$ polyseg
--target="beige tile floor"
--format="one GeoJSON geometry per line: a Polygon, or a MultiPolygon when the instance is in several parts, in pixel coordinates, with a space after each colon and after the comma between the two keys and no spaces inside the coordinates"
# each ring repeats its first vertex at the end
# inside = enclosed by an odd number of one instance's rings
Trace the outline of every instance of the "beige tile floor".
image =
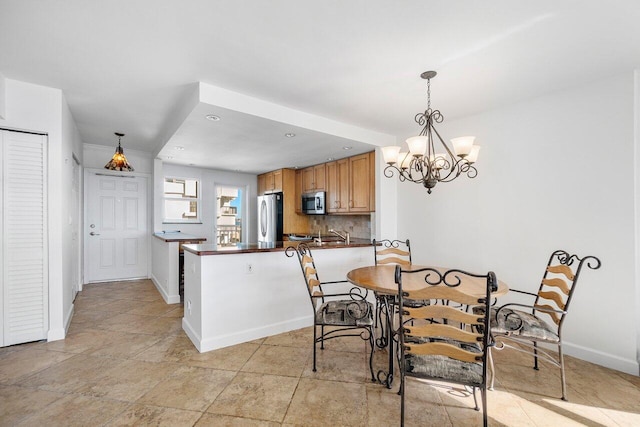
{"type": "MultiPolygon", "coordinates": [[[[149,280],[86,285],[75,301],[75,314],[67,338],[63,341],[24,344],[0,349],[0,425],[43,426],[157,425],[176,426],[385,426],[399,425],[399,398],[396,384],[392,391],[371,382],[368,373],[365,342],[355,337],[331,341],[319,355],[317,373],[312,372],[311,329],[307,328],[201,354],[195,348],[181,329],[181,305],[166,305],[149,280]]],[[[545,366],[538,372],[531,369],[530,359],[515,352],[505,351],[496,355],[498,374],[496,389],[488,394],[489,425],[530,426],[600,425],[613,426],[640,426],[640,378],[568,357],[568,382],[570,403],[560,400],[559,376],[556,368],[545,366]]],[[[473,410],[473,399],[459,390],[410,381],[407,386],[407,425],[434,426],[481,425],[481,413],[473,410]]],[[[387,356],[381,350],[375,354],[376,366],[383,367],[387,356]]]]}

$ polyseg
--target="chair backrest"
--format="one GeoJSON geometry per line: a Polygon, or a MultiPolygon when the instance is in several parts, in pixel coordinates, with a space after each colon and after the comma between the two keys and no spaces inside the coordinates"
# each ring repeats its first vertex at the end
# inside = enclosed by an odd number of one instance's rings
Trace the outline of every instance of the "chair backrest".
{"type": "Polygon", "coordinates": [[[294,255],[292,253],[294,250],[298,258],[305,282],[314,310],[316,309],[316,300],[324,301],[324,296],[323,292],[316,268],[312,253],[308,245],[304,243],[300,243],[295,247],[291,246],[286,249],[285,254],[290,257],[294,255]]]}
{"type": "Polygon", "coordinates": [[[479,275],[457,270],[450,270],[444,273],[432,268],[426,268],[412,271],[402,270],[401,266],[396,266],[395,280],[399,289],[399,310],[401,330],[400,337],[400,346],[403,362],[406,354],[421,355],[439,355],[466,362],[482,363],[483,380],[486,384],[486,361],[489,342],[489,320],[491,292],[497,289],[497,280],[494,272],[489,272],[485,275],[479,275]],[[466,278],[486,278],[486,286],[480,295],[471,293],[460,286],[466,278]],[[407,299],[420,300],[446,300],[457,304],[443,305],[428,305],[417,308],[403,305],[407,299]],[[420,275],[425,287],[414,290],[403,289],[402,279],[408,275],[420,275]],[[467,313],[461,306],[480,306],[484,309],[481,314],[474,314],[471,310],[467,313]]]}
{"type": "Polygon", "coordinates": [[[393,240],[385,239],[380,241],[373,239],[374,256],[375,260],[375,265],[394,264],[400,265],[405,267],[411,265],[411,251],[409,238],[405,241],[399,240],[393,240]]]}
{"type": "Polygon", "coordinates": [[[564,313],[559,313],[543,311],[539,311],[538,314],[544,313],[549,315],[555,324],[560,327],[566,315],[582,268],[585,263],[591,269],[598,269],[601,264],[600,260],[596,257],[592,256],[586,256],[581,258],[574,254],[572,255],[562,250],[556,250],[551,254],[546,268],[534,303],[534,307],[555,310],[560,310],[564,313]]]}

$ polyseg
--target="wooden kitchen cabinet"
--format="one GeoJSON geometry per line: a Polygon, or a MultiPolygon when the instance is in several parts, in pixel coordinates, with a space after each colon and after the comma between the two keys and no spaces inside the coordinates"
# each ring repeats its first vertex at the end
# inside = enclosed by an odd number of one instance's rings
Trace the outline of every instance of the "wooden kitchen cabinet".
{"type": "Polygon", "coordinates": [[[326,195],[327,213],[345,213],[349,211],[349,159],[341,159],[326,164],[326,195]]]}
{"type": "Polygon", "coordinates": [[[349,212],[371,212],[370,199],[371,186],[370,183],[372,178],[371,176],[370,157],[368,152],[364,154],[355,156],[348,158],[349,162],[349,212]]]}
{"type": "Polygon", "coordinates": [[[375,151],[327,163],[326,170],[327,212],[336,214],[353,213],[363,213],[375,211],[375,151]]]}
{"type": "Polygon", "coordinates": [[[277,192],[283,192],[283,169],[272,171],[264,174],[258,175],[258,195],[262,195],[277,192]]]}
{"type": "Polygon", "coordinates": [[[300,171],[289,169],[281,169],[258,175],[258,195],[262,195],[277,192],[283,192],[283,234],[307,234],[309,227],[309,217],[301,213],[301,192],[299,188],[297,176],[300,171]]]}
{"type": "Polygon", "coordinates": [[[326,174],[325,169],[325,163],[309,167],[302,170],[302,189],[304,193],[318,191],[324,191],[326,186],[325,177],[326,174]]]}
{"type": "Polygon", "coordinates": [[[296,207],[295,211],[300,214],[302,214],[302,204],[301,199],[303,192],[302,175],[302,171],[303,170],[299,169],[295,171],[295,185],[296,203],[296,207]]]}

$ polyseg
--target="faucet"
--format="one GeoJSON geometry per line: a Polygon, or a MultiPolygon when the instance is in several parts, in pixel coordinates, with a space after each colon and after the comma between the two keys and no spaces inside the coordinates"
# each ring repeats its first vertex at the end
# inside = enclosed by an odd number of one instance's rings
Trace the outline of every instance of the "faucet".
{"type": "Polygon", "coordinates": [[[329,229],[329,233],[331,233],[339,237],[344,240],[345,245],[350,245],[350,236],[349,232],[343,231],[342,233],[333,229],[329,229]]]}

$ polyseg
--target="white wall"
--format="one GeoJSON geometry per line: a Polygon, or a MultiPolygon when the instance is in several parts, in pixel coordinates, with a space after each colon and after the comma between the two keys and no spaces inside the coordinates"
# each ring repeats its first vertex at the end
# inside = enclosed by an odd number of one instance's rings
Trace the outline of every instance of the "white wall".
{"type": "MultiPolygon", "coordinates": [[[[78,258],[79,253],[74,253],[74,249],[81,248],[80,241],[75,247],[71,239],[81,240],[81,230],[82,222],[77,220],[81,217],[71,210],[76,208],[73,202],[72,186],[73,178],[73,158],[74,154],[82,166],[83,154],[82,141],[73,117],[62,94],[62,156],[61,160],[62,186],[60,193],[62,228],[61,237],[62,241],[63,307],[63,312],[65,329],[69,327],[73,312],[73,303],[76,293],[80,288],[78,272],[73,270],[83,263],[78,258]]],[[[79,191],[80,203],[82,205],[81,191],[79,191]]]]}
{"type": "Polygon", "coordinates": [[[450,122],[438,128],[442,136],[451,137],[474,134],[482,148],[477,166],[479,171],[477,179],[459,178],[451,183],[437,185],[430,196],[420,185],[408,183],[398,184],[398,235],[411,239],[415,261],[434,265],[453,266],[480,272],[494,270],[499,278],[512,287],[536,292],[550,253],[557,248],[581,255],[595,255],[602,260],[602,268],[596,271],[584,270],[563,330],[567,353],[597,363],[634,374],[638,374],[637,349],[637,311],[635,261],[634,172],[634,75],[629,73],[464,119],[450,122]]]}
{"type": "Polygon", "coordinates": [[[198,168],[164,163],[156,159],[154,182],[154,231],[175,230],[194,235],[207,238],[207,243],[215,243],[215,237],[214,229],[216,212],[215,207],[216,200],[215,185],[237,186],[247,190],[244,195],[246,199],[244,216],[248,225],[247,234],[248,242],[255,242],[257,237],[257,175],[198,168]],[[201,224],[188,224],[182,223],[162,224],[162,203],[163,191],[162,182],[164,177],[193,178],[201,180],[201,203],[200,212],[201,224]]]}
{"type": "MultiPolygon", "coordinates": [[[[0,127],[44,133],[48,134],[47,143],[48,156],[47,173],[48,196],[49,310],[49,325],[48,340],[64,339],[66,322],[72,309],[72,294],[68,277],[65,273],[68,269],[70,245],[67,245],[68,218],[65,204],[70,198],[71,178],[65,159],[70,159],[73,152],[78,149],[79,138],[65,100],[60,90],[13,80],[5,79],[5,97],[6,118],[0,120],[0,127]]],[[[81,152],[76,152],[78,158],[82,159],[81,152]]]]}

